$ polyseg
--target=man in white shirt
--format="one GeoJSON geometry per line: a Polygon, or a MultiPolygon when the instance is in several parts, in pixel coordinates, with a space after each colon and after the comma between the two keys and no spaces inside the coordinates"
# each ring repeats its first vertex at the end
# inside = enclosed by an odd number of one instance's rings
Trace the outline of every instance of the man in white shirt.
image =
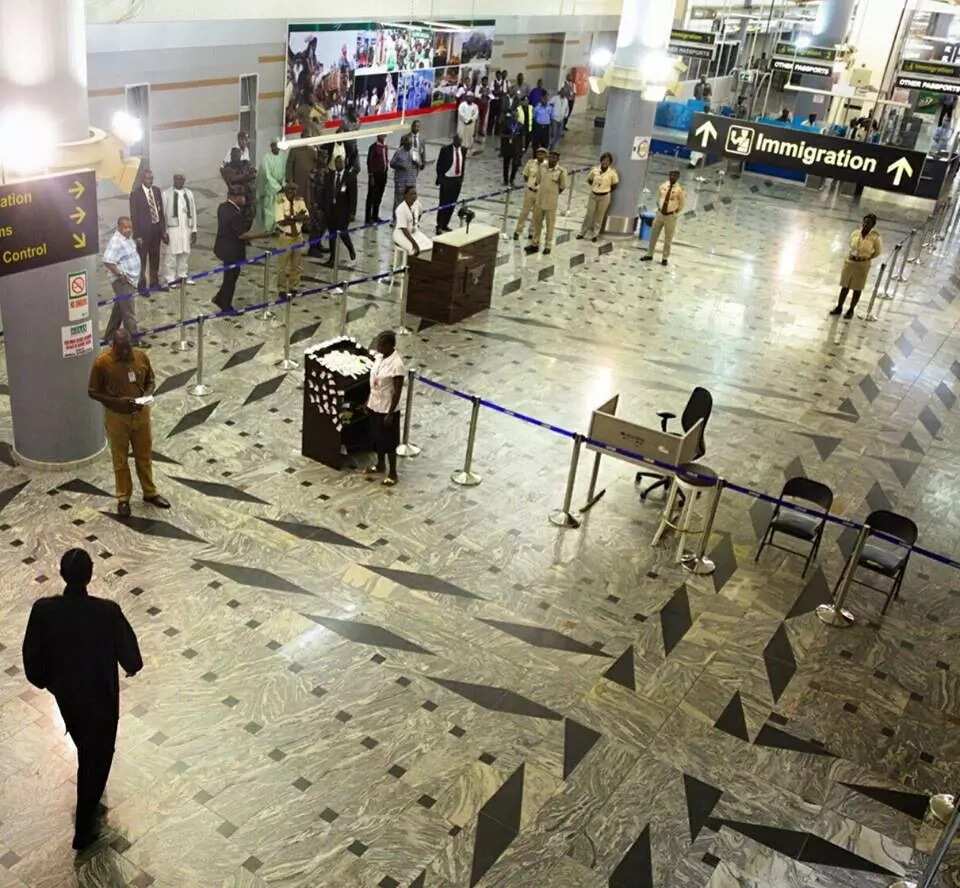
{"type": "Polygon", "coordinates": [[[224,164],[231,162],[231,152],[234,147],[239,148],[241,155],[240,160],[247,161],[251,161],[248,135],[244,130],[237,133],[237,142],[235,146],[231,146],[226,152],[223,163],[224,164]]]}
{"type": "MultiPolygon", "coordinates": [[[[173,186],[163,191],[163,203],[168,235],[164,266],[164,281],[167,287],[188,277],[188,264],[191,248],[196,243],[198,227],[197,222],[197,207],[192,191],[185,187],[185,175],[176,173],[173,178],[173,186]]],[[[190,285],[195,282],[187,281],[190,285]]]]}
{"type": "Polygon", "coordinates": [[[419,253],[429,251],[432,247],[432,241],[420,229],[420,221],[422,214],[422,207],[418,199],[416,187],[412,185],[406,188],[402,199],[395,210],[395,226],[393,236],[394,244],[408,255],[419,255],[419,253]]]}
{"type": "Polygon", "coordinates": [[[554,94],[549,101],[551,112],[551,119],[549,137],[549,150],[554,151],[563,135],[565,123],[568,113],[569,103],[564,91],[561,90],[554,94]]]}
{"type": "MultiPolygon", "coordinates": [[[[103,263],[111,277],[111,285],[116,298],[112,305],[111,313],[104,332],[104,339],[108,340],[112,339],[114,332],[122,325],[130,335],[131,339],[135,339],[139,333],[135,312],[135,292],[138,286],[141,272],[141,260],[133,235],[132,223],[129,217],[121,216],[103,254],[103,263]]],[[[150,348],[150,343],[145,341],[138,345],[142,348],[150,348]]]]}
{"type": "Polygon", "coordinates": [[[460,137],[463,148],[468,154],[473,145],[479,113],[479,109],[474,95],[468,92],[458,109],[458,122],[457,133],[460,137]]]}

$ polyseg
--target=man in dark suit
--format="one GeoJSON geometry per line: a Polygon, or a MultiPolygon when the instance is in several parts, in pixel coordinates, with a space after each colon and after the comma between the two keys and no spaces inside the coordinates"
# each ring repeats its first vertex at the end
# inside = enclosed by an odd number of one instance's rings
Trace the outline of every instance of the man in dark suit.
{"type": "Polygon", "coordinates": [[[133,229],[133,235],[141,260],[140,290],[146,288],[147,268],[149,260],[149,287],[159,287],[160,244],[168,242],[161,190],[153,184],[153,175],[151,169],[143,169],[141,177],[141,185],[134,188],[129,197],[130,213],[133,229]]]}
{"type": "Polygon", "coordinates": [[[386,135],[382,134],[377,136],[375,142],[370,145],[367,155],[368,185],[366,204],[365,219],[366,224],[372,224],[386,221],[379,217],[380,208],[388,177],[389,163],[388,147],[386,143],[386,135]]]}
{"type": "Polygon", "coordinates": [[[142,669],[143,663],[135,634],[118,605],[112,601],[87,595],[87,587],[92,576],[93,564],[87,551],[72,548],[64,554],[60,563],[60,573],[66,584],[63,595],[39,599],[33,604],[22,647],[24,669],[27,680],[36,687],[50,691],[55,698],[66,728],[77,748],[78,758],[76,815],[73,848],[79,851],[97,839],[97,810],[111,769],[119,716],[119,691],[118,664],[130,678],[142,669]]]}
{"type": "Polygon", "coordinates": [[[465,170],[466,152],[462,147],[460,134],[455,134],[451,144],[444,146],[439,152],[436,164],[436,182],[439,187],[439,200],[440,208],[437,214],[437,235],[450,230],[449,223],[454,210],[454,205],[459,198],[465,170]]]}
{"type": "MultiPolygon", "coordinates": [[[[244,213],[245,195],[241,190],[228,194],[227,200],[219,205],[217,213],[218,228],[214,245],[214,253],[226,266],[246,259],[246,243],[250,238],[249,230],[250,224],[244,213]]],[[[232,311],[235,287],[242,268],[237,267],[224,270],[221,286],[212,301],[221,311],[232,311]]]]}
{"type": "MultiPolygon", "coordinates": [[[[356,253],[348,231],[350,219],[350,207],[355,206],[357,190],[357,174],[355,169],[345,167],[344,157],[338,154],[335,158],[335,169],[327,173],[325,188],[328,203],[327,218],[329,229],[339,235],[341,241],[347,248],[351,262],[356,259],[356,253]]],[[[334,254],[332,250],[327,266],[334,267],[334,254]]]]}

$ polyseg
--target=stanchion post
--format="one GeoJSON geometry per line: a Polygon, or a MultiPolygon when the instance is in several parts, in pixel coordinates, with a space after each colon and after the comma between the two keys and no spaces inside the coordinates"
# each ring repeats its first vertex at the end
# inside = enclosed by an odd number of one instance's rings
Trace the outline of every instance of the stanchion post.
{"type": "Polygon", "coordinates": [[[887,267],[886,263],[882,263],[879,272],[876,277],[873,289],[870,298],[866,314],[861,316],[861,319],[867,322],[875,322],[879,318],[872,312],[878,295],[879,287],[887,267]]]}
{"type": "Polygon", "coordinates": [[[897,280],[900,282],[906,282],[907,279],[905,275],[906,268],[913,245],[917,231],[915,228],[910,231],[902,253],[901,266],[897,280]]]}
{"type": "Polygon", "coordinates": [[[822,604],[817,607],[816,612],[819,619],[828,625],[840,628],[845,628],[851,625],[856,621],[854,615],[843,607],[844,603],[857,568],[862,550],[870,531],[869,525],[864,524],[859,531],[853,550],[847,561],[844,572],[834,602],[827,604],[822,604]]]}
{"type": "Polygon", "coordinates": [[[348,286],[345,282],[343,285],[337,288],[334,292],[338,292],[341,294],[340,305],[340,318],[339,331],[340,335],[345,335],[347,331],[348,321],[348,286]]]}
{"type": "Polygon", "coordinates": [[[722,478],[718,478],[714,490],[706,520],[702,532],[697,551],[693,557],[685,559],[682,563],[683,568],[696,575],[711,575],[716,569],[714,562],[706,556],[706,552],[721,498],[727,482],[722,478]]]}
{"type": "Polygon", "coordinates": [[[451,480],[455,483],[462,486],[475,486],[481,483],[482,478],[472,471],[472,462],[480,405],[480,398],[476,396],[471,396],[472,407],[464,465],[463,469],[455,472],[451,475],[451,480]]]}
{"type": "Polygon", "coordinates": [[[190,387],[189,393],[195,396],[204,396],[210,393],[211,389],[204,381],[204,342],[205,316],[201,315],[198,319],[197,328],[197,358],[196,381],[194,385],[190,387]]]}
{"type": "Polygon", "coordinates": [[[338,295],[341,291],[340,286],[340,240],[338,232],[334,232],[332,248],[332,257],[333,277],[334,293],[338,295]]]}
{"type": "Polygon", "coordinates": [[[410,335],[412,331],[407,324],[407,312],[409,281],[409,274],[410,268],[408,260],[400,270],[402,275],[401,284],[400,317],[400,322],[395,332],[398,336],[410,335]]]}
{"type": "Polygon", "coordinates": [[[888,299],[892,298],[891,290],[891,286],[894,286],[894,274],[902,247],[902,243],[899,243],[894,246],[894,251],[889,263],[889,269],[887,279],[882,292],[878,297],[882,299],[888,299]]]}
{"type": "Polygon", "coordinates": [[[179,339],[175,347],[177,351],[182,352],[186,351],[193,347],[193,343],[189,341],[187,336],[186,317],[186,278],[181,278],[179,284],[179,323],[178,327],[179,339]]]}
{"type": "Polygon", "coordinates": [[[285,370],[291,370],[299,367],[298,362],[290,357],[291,339],[291,323],[292,307],[294,296],[292,292],[287,292],[285,295],[284,309],[283,330],[284,341],[283,342],[283,359],[276,365],[285,370]]]}
{"type": "Polygon", "coordinates": [[[573,171],[570,176],[568,188],[566,207],[564,212],[564,216],[569,216],[571,209],[572,199],[575,188],[576,176],[576,171],[573,171]]]}
{"type": "Polygon", "coordinates": [[[395,449],[398,456],[403,457],[414,458],[422,452],[422,448],[410,442],[410,435],[413,407],[414,388],[417,374],[415,369],[408,369],[407,376],[407,388],[401,444],[395,449]]]}
{"type": "MultiPolygon", "coordinates": [[[[272,254],[269,250],[264,254],[263,282],[262,285],[262,296],[261,301],[265,303],[270,303],[269,286],[270,261],[272,254]]],[[[262,312],[257,315],[258,319],[267,321],[275,319],[275,315],[267,304],[262,312]]]]}
{"type": "Polygon", "coordinates": [[[501,238],[507,239],[509,236],[507,232],[508,224],[508,217],[512,193],[512,188],[508,185],[506,192],[501,227],[501,238]]]}
{"type": "Polygon", "coordinates": [[[549,521],[556,526],[574,529],[580,527],[580,523],[571,515],[571,507],[583,436],[577,432],[573,437],[573,446],[562,508],[551,512],[549,516],[549,521]]]}
{"type": "Polygon", "coordinates": [[[932,888],[943,861],[960,827],[960,807],[956,807],[947,825],[941,834],[931,854],[927,864],[918,882],[904,879],[893,883],[889,888],[932,888]]]}

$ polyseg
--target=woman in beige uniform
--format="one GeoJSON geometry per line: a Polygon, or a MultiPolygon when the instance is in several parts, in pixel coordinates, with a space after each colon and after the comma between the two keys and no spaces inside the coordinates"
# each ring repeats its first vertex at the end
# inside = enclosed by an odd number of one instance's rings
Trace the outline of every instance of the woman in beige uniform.
{"type": "Polygon", "coordinates": [[[836,316],[842,315],[845,300],[849,290],[854,291],[851,304],[845,315],[845,319],[851,319],[867,281],[872,260],[882,253],[882,243],[879,234],[875,229],[877,221],[875,214],[868,214],[864,216],[861,229],[854,231],[850,237],[850,248],[842,269],[839,296],[837,305],[829,314],[836,316]]]}
{"type": "Polygon", "coordinates": [[[588,237],[595,243],[601,231],[611,199],[611,194],[619,183],[619,177],[613,165],[613,156],[608,152],[604,152],[600,158],[600,164],[592,168],[587,177],[587,181],[590,188],[586,213],[577,239],[588,237]]]}

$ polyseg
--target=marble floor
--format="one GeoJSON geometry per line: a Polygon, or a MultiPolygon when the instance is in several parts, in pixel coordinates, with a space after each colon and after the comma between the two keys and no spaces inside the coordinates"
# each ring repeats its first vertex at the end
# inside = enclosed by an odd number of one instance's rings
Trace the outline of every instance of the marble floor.
{"type": "MultiPolygon", "coordinates": [[[[828,528],[820,558],[803,580],[799,558],[771,549],[753,563],[770,507],[734,493],[723,495],[709,551],[717,572],[695,577],[673,563],[673,546],[650,546],[661,503],[639,501],[631,465],[605,458],[599,477],[606,494],[575,530],[554,527],[546,516],[560,506],[570,457],[570,440],[487,409],[480,415],[474,464],[483,484],[465,490],[448,479],[462,464],[470,405],[419,384],[410,436],[424,452],[400,463],[400,485],[387,491],[357,471],[337,472],[301,456],[302,371],[279,370],[282,327],[252,314],[206,326],[209,397],[189,395],[196,351],[176,352],[173,332],[155,336],[151,359],[161,383],[154,415],[155,472],[174,509],[163,514],[135,500],[132,519],[115,516],[109,456],[68,473],[31,473],[15,465],[7,397],[0,402],[0,737],[0,888],[86,886],[411,888],[733,888],[878,888],[922,869],[939,830],[923,817],[929,794],[954,789],[960,773],[959,578],[952,570],[914,556],[899,600],[881,617],[882,596],[855,586],[847,603],[859,619],[850,629],[829,628],[813,612],[831,596],[851,535],[828,528]],[[76,756],[51,699],[24,681],[19,646],[32,600],[59,591],[58,556],[76,544],[95,556],[95,593],[119,601],[139,636],[146,668],[123,685],[121,723],[103,836],[79,858],[70,851],[76,756]]],[[[836,513],[855,519],[886,505],[915,517],[924,547],[956,555],[959,409],[957,242],[949,239],[922,259],[872,324],[828,318],[848,234],[866,207],[877,213],[887,246],[924,217],[922,204],[871,198],[858,207],[836,194],[709,172],[701,184],[684,171],[690,195],[669,268],[644,262],[636,240],[577,241],[570,236],[586,204],[581,182],[552,256],[527,257],[513,240],[503,240],[492,309],[453,326],[422,324],[399,348],[423,374],[568,429],[585,432],[592,409],[619,392],[621,415],[653,424],[657,410],[680,412],[693,385],[707,386],[715,397],[704,462],[733,482],[776,493],[786,477],[806,474],[834,488],[836,513]]],[[[349,331],[363,342],[399,321],[398,290],[371,283],[349,290],[349,331]]],[[[293,355],[337,333],[340,308],[335,297],[305,297],[293,306],[293,355]]],[[[203,202],[194,271],[209,266],[217,183],[192,183],[203,202]]],[[[386,232],[362,234],[358,275],[386,268],[391,247],[386,232]]],[[[497,161],[490,146],[472,164],[468,195],[497,187],[497,161]]],[[[141,323],[156,327],[176,317],[176,293],[140,304],[141,323]]],[[[578,167],[597,151],[586,126],[567,136],[563,160],[578,167]]],[[[259,300],[263,273],[253,268],[241,278],[238,304],[259,300]]],[[[188,290],[192,310],[207,308],[215,285],[207,280],[188,290]]],[[[574,503],[584,502],[591,459],[583,454],[574,503]]],[[[100,209],[105,233],[123,204],[111,198],[100,209]]],[[[957,884],[958,861],[951,854],[943,884],[957,884]]],[[[498,204],[480,200],[478,216],[497,219],[498,204]]],[[[651,186],[669,166],[657,158],[651,186]]],[[[328,271],[308,267],[318,286],[328,271]]]]}

